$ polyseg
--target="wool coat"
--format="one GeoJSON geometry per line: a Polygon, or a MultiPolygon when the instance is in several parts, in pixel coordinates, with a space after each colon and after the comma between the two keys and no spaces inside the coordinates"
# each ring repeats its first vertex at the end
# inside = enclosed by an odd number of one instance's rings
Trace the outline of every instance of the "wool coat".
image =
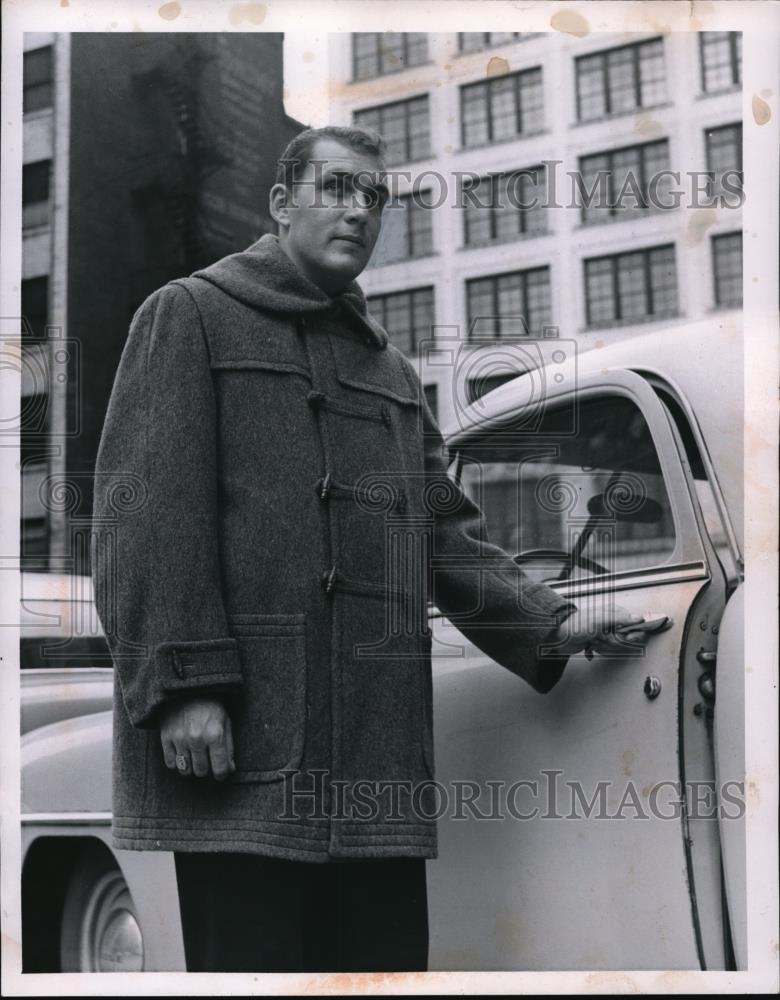
{"type": "Polygon", "coordinates": [[[134,316],[110,398],[96,466],[92,561],[97,606],[115,663],[113,841],[121,849],[241,851],[309,861],[388,856],[435,857],[436,850],[430,633],[426,613],[430,599],[485,653],[544,693],[560,679],[566,658],[541,658],[538,650],[573,608],[550,588],[532,583],[505,552],[488,542],[482,513],[447,475],[446,451],[414,368],[370,315],[356,282],[332,299],[304,277],[270,234],[247,249],[152,293],[134,316]],[[161,705],[193,695],[223,699],[233,724],[236,771],[226,782],[182,776],[164,766],[158,726],[161,705]]]}

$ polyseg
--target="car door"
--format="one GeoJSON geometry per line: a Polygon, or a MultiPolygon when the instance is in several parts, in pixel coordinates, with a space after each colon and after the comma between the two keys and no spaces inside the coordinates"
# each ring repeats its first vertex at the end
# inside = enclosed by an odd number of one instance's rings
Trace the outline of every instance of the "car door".
{"type": "Polygon", "coordinates": [[[478,651],[443,617],[432,618],[437,777],[441,801],[439,860],[430,866],[431,969],[686,969],[727,967],[719,838],[715,807],[705,801],[714,783],[711,724],[705,676],[726,599],[725,580],[702,535],[701,517],[678,437],[651,386],[632,371],[608,371],[553,390],[537,411],[491,414],[489,400],[483,400],[485,418],[453,442],[462,486],[484,510],[490,540],[515,553],[532,579],[545,581],[575,603],[617,604],[644,617],[667,617],[672,625],[649,639],[645,649],[615,656],[571,657],[560,682],[547,695],[539,694],[478,651]]]}

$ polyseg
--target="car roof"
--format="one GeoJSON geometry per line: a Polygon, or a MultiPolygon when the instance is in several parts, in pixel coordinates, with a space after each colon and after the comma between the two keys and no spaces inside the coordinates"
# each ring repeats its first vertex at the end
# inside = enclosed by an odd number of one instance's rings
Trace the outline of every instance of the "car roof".
{"type": "MultiPolygon", "coordinates": [[[[737,311],[723,311],[695,324],[682,321],[652,328],[645,333],[609,343],[608,331],[586,344],[577,343],[576,366],[571,359],[563,365],[546,364],[540,369],[551,381],[554,371],[561,388],[576,384],[576,380],[615,369],[632,371],[661,380],[687,401],[700,427],[740,545],[743,541],[744,360],[742,314],[737,311]]],[[[455,444],[465,428],[474,427],[475,423],[504,415],[532,396],[528,384],[533,379],[539,382],[538,374],[524,373],[482,397],[445,428],[443,435],[448,444],[455,444]]],[[[542,353],[548,358],[556,342],[553,338],[542,353]]],[[[560,340],[564,351],[568,342],[560,340]]]]}

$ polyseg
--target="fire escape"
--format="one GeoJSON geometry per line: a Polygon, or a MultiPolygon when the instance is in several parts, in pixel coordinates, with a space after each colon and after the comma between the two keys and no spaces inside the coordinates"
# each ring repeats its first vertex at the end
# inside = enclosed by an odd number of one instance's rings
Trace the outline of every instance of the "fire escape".
{"type": "Polygon", "coordinates": [[[172,126],[167,136],[160,136],[165,154],[157,159],[156,168],[142,193],[152,203],[163,205],[169,222],[177,237],[180,249],[182,273],[188,273],[208,263],[208,250],[203,241],[199,215],[199,200],[204,180],[230,160],[219,147],[215,126],[200,99],[202,73],[212,57],[196,44],[177,45],[171,59],[161,60],[135,77],[147,95],[153,95],[163,120],[172,126]]]}

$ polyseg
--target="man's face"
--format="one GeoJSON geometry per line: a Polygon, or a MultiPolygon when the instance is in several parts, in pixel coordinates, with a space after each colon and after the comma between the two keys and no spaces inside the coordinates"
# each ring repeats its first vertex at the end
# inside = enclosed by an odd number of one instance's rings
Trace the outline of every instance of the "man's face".
{"type": "Polygon", "coordinates": [[[284,250],[303,273],[329,295],[336,295],[365,268],[380,232],[382,211],[388,193],[381,178],[383,165],[376,157],[353,150],[350,146],[330,137],[316,140],[306,169],[297,173],[292,193],[275,187],[276,215],[280,225],[280,241],[284,250]]]}

